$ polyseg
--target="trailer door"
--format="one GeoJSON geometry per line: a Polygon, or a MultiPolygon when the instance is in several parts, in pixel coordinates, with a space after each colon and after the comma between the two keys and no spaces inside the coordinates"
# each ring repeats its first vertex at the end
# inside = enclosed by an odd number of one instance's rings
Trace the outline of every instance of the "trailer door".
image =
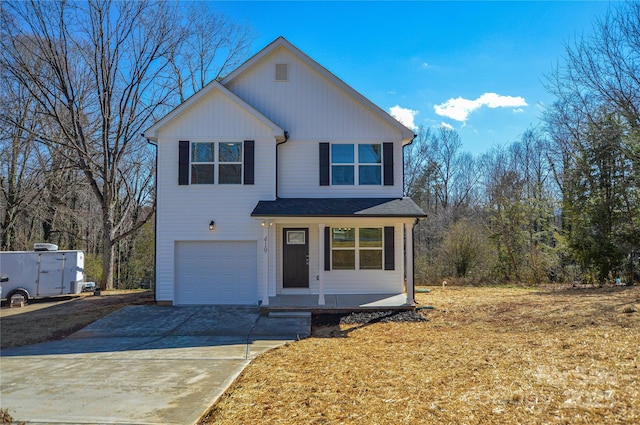
{"type": "Polygon", "coordinates": [[[64,287],[64,269],[65,253],[53,252],[51,253],[43,253],[39,254],[37,291],[37,295],[41,296],[61,294],[65,294],[65,289],[70,289],[64,287]]]}

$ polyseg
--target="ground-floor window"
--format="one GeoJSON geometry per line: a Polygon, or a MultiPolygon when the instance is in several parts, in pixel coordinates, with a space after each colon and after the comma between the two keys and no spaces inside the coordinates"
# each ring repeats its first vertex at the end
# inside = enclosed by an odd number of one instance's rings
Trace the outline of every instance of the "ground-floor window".
{"type": "Polygon", "coordinates": [[[331,244],[332,266],[332,270],[381,270],[383,266],[383,232],[382,228],[367,228],[341,227],[331,229],[331,244]]]}

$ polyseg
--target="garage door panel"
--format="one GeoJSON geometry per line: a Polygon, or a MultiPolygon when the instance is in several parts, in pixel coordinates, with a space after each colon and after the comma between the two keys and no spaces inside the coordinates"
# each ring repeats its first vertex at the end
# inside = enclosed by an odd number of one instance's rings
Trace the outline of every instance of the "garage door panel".
{"type": "Polygon", "coordinates": [[[257,246],[255,241],[227,241],[223,242],[176,242],[176,271],[175,304],[257,304],[257,246]]]}

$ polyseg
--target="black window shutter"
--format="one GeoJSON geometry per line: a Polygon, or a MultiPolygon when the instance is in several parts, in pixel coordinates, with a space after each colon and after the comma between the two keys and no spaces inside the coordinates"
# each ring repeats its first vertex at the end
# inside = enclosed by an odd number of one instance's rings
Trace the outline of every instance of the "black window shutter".
{"type": "Polygon", "coordinates": [[[330,227],[325,227],[324,230],[324,270],[327,271],[331,269],[331,250],[330,241],[331,243],[330,236],[330,227]]]}
{"type": "Polygon", "coordinates": [[[178,185],[189,185],[189,141],[179,141],[179,159],[178,157],[179,166],[178,185]]]}
{"type": "Polygon", "coordinates": [[[383,143],[383,163],[384,185],[394,185],[394,169],[393,164],[394,160],[393,155],[393,143],[387,142],[389,143],[383,143]]]}
{"type": "Polygon", "coordinates": [[[384,227],[384,270],[395,270],[395,249],[394,242],[395,244],[394,231],[394,227],[390,226],[388,227],[384,227]]]}
{"type": "Polygon", "coordinates": [[[254,151],[255,147],[255,141],[244,141],[244,185],[254,185],[254,169],[255,155],[254,151]]]}
{"type": "Polygon", "coordinates": [[[320,170],[319,175],[319,182],[320,186],[329,186],[329,143],[324,143],[324,142],[319,144],[319,166],[320,170]]]}

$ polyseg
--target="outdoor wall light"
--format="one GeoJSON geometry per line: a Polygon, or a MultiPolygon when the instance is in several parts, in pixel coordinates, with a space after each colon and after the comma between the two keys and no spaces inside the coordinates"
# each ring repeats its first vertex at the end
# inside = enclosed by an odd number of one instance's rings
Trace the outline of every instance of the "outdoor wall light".
{"type": "Polygon", "coordinates": [[[215,223],[212,219],[209,224],[209,230],[214,230],[215,223]]]}

